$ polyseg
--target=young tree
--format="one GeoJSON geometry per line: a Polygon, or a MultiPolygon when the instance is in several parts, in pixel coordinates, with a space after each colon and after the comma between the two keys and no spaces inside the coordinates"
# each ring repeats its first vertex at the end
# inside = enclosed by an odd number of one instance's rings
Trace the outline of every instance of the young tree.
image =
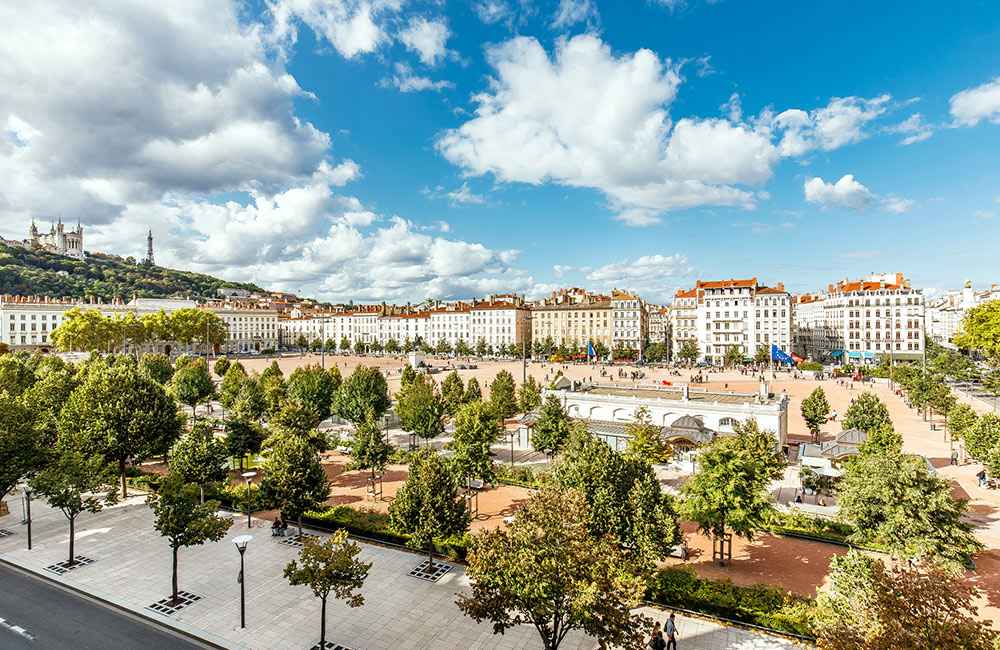
{"type": "Polygon", "coordinates": [[[825,393],[822,387],[817,387],[810,394],[801,404],[801,412],[808,429],[813,437],[814,441],[819,441],[821,426],[827,421],[830,411],[830,406],[826,398],[825,393]]]}
{"type": "Polygon", "coordinates": [[[455,351],[457,355],[464,356],[470,356],[473,351],[464,339],[460,338],[457,342],[455,347],[455,351]]]}
{"type": "Polygon", "coordinates": [[[702,450],[698,457],[698,470],[682,488],[684,514],[697,524],[700,532],[712,536],[720,546],[727,532],[752,540],[754,533],[766,527],[767,516],[772,507],[769,497],[769,487],[771,482],[781,477],[785,462],[780,453],[776,451],[774,438],[768,433],[760,430],[754,419],[735,426],[737,436],[717,438],[702,450]]]}
{"type": "Polygon", "coordinates": [[[454,370],[446,376],[441,385],[441,394],[447,414],[453,417],[457,411],[464,402],[465,390],[464,384],[458,372],[454,370]]]}
{"type": "Polygon", "coordinates": [[[176,404],[162,386],[138,370],[137,365],[125,363],[99,367],[88,372],[84,380],[72,393],[59,417],[59,435],[75,442],[77,448],[90,450],[101,455],[108,461],[117,464],[121,480],[122,498],[127,496],[125,478],[126,463],[130,460],[139,460],[168,448],[180,433],[181,423],[176,404]]]}
{"type": "Polygon", "coordinates": [[[305,511],[316,508],[328,499],[330,487],[328,480],[314,450],[305,439],[295,436],[282,436],[276,442],[264,465],[264,478],[262,482],[262,493],[277,505],[285,517],[297,520],[300,537],[302,534],[302,516],[305,511]]]}
{"type": "Polygon", "coordinates": [[[174,373],[174,369],[166,355],[157,353],[144,353],[141,358],[139,364],[140,369],[157,382],[164,386],[168,384],[174,373]]]}
{"type": "Polygon", "coordinates": [[[224,442],[214,438],[211,427],[202,423],[194,426],[191,431],[181,436],[171,449],[170,471],[176,474],[186,483],[192,483],[198,485],[202,504],[204,501],[204,485],[223,481],[228,477],[227,466],[228,451],[224,442]]]}
{"type": "Polygon", "coordinates": [[[299,334],[296,340],[296,346],[299,350],[303,350],[308,348],[309,342],[307,338],[304,334],[299,334]]]}
{"type": "Polygon", "coordinates": [[[677,356],[682,360],[687,362],[689,365],[694,363],[697,359],[699,355],[699,350],[697,342],[693,340],[685,340],[681,346],[677,356]]]}
{"type": "Polygon", "coordinates": [[[570,631],[579,630],[596,639],[600,646],[641,650],[652,622],[630,612],[642,601],[645,589],[644,577],[612,537],[595,538],[588,532],[589,509],[585,498],[578,492],[547,487],[531,498],[518,512],[509,526],[475,535],[468,559],[472,593],[459,595],[457,604],[464,613],[478,622],[491,621],[495,634],[528,623],[536,628],[546,650],[557,650],[570,631]]]}
{"type": "Polygon", "coordinates": [[[215,362],[213,366],[213,370],[216,376],[220,378],[224,377],[230,365],[231,365],[229,359],[225,356],[220,356],[215,362]]]}
{"type": "Polygon", "coordinates": [[[371,471],[371,480],[375,481],[376,473],[382,471],[387,465],[392,454],[392,447],[385,439],[377,423],[370,419],[357,426],[351,441],[350,454],[352,458],[350,469],[362,469],[371,471]]]}
{"type": "Polygon", "coordinates": [[[289,377],[287,384],[287,397],[292,400],[296,400],[311,407],[318,415],[321,422],[330,416],[332,406],[341,383],[340,372],[335,367],[329,372],[317,365],[296,368],[289,377]]]}
{"type": "Polygon", "coordinates": [[[838,501],[841,517],[855,526],[856,532],[849,538],[856,543],[879,543],[903,557],[930,556],[962,565],[970,562],[972,555],[983,548],[964,519],[967,509],[967,501],[953,499],[950,483],[933,475],[922,457],[902,454],[896,450],[880,453],[858,455],[848,463],[838,491],[838,501]]]}
{"type": "Polygon", "coordinates": [[[220,383],[219,396],[219,400],[223,407],[228,410],[232,408],[244,384],[249,379],[243,365],[237,362],[229,364],[226,371],[223,375],[220,383]]]}
{"type": "Polygon", "coordinates": [[[625,452],[627,456],[648,464],[660,464],[665,463],[674,455],[671,445],[662,439],[660,427],[652,424],[649,410],[644,406],[638,409],[632,422],[626,426],[626,434],[629,436],[625,452]]]}
{"type": "Polygon", "coordinates": [[[375,367],[358,366],[342,384],[336,394],[334,412],[340,417],[356,425],[368,419],[380,420],[391,404],[386,381],[381,372],[375,367]]]}
{"type": "Polygon", "coordinates": [[[341,338],[339,347],[341,351],[346,352],[351,349],[351,345],[349,340],[346,335],[341,338]]]}
{"type": "Polygon", "coordinates": [[[284,575],[291,586],[304,585],[309,587],[315,596],[321,599],[321,635],[319,647],[326,648],[326,606],[328,597],[332,593],[336,599],[344,600],[349,607],[356,608],[364,605],[364,598],[360,591],[372,565],[356,559],[362,550],[359,545],[348,540],[347,531],[341,529],[322,542],[306,538],[297,560],[292,561],[284,568],[284,575]]]}
{"type": "Polygon", "coordinates": [[[471,377],[468,382],[462,399],[462,404],[466,404],[483,399],[482,398],[482,391],[477,379],[475,377],[471,377]]]}
{"type": "Polygon", "coordinates": [[[401,391],[405,391],[412,382],[416,379],[418,374],[412,366],[408,363],[403,367],[400,379],[401,387],[401,391]]]}
{"type": "Polygon", "coordinates": [[[727,348],[724,357],[724,365],[728,367],[742,365],[746,360],[745,356],[739,346],[732,346],[727,348]]]}
{"type": "MultiPolygon", "coordinates": [[[[61,411],[72,393],[79,384],[77,374],[69,367],[37,368],[35,381],[21,396],[20,403],[29,409],[31,416],[27,421],[33,420],[36,432],[42,444],[49,447],[55,444],[58,433],[58,422],[61,411]]],[[[59,357],[45,357],[55,359],[59,357]]]]}
{"type": "Polygon", "coordinates": [[[541,405],[541,387],[532,375],[528,375],[526,380],[522,384],[518,390],[518,406],[521,413],[527,413],[541,405]]]}
{"type": "Polygon", "coordinates": [[[0,500],[11,491],[23,477],[42,467],[46,461],[48,447],[36,430],[34,413],[5,391],[0,391],[0,500]]]}
{"type": "Polygon", "coordinates": [[[765,365],[771,362],[769,346],[761,345],[756,348],[754,359],[754,363],[761,365],[765,365]]]}
{"type": "Polygon", "coordinates": [[[885,425],[892,427],[893,425],[887,409],[874,393],[864,392],[852,400],[850,405],[846,412],[842,421],[842,430],[859,429],[870,434],[885,425]]]}
{"type": "Polygon", "coordinates": [[[397,395],[396,411],[403,429],[412,433],[428,441],[442,434],[444,430],[445,405],[433,382],[424,375],[418,375],[410,384],[397,395]]]}
{"type": "Polygon", "coordinates": [[[153,509],[155,530],[168,540],[172,555],[171,603],[178,603],[178,553],[181,548],[199,545],[209,541],[218,541],[223,538],[232,524],[232,519],[217,514],[220,504],[216,501],[203,502],[199,497],[199,487],[193,483],[186,483],[182,476],[171,472],[162,483],[158,493],[151,493],[147,498],[147,505],[153,509]]]}
{"type": "Polygon", "coordinates": [[[60,441],[45,466],[30,479],[29,486],[34,493],[43,497],[51,507],[59,509],[69,521],[69,539],[68,564],[75,565],[75,520],[83,512],[98,513],[106,505],[117,503],[114,471],[100,455],[86,455],[66,441],[60,441]]]}
{"type": "Polygon", "coordinates": [[[294,400],[290,400],[285,402],[281,410],[271,418],[268,424],[270,435],[265,440],[264,447],[273,447],[278,439],[290,436],[306,441],[315,452],[319,453],[327,450],[329,446],[329,441],[326,435],[317,429],[320,422],[318,413],[309,405],[294,400]]]}
{"type": "Polygon", "coordinates": [[[366,351],[366,347],[365,342],[359,339],[354,342],[354,350],[355,354],[359,355],[363,355],[366,351]]]}
{"type": "Polygon", "coordinates": [[[487,483],[492,483],[496,477],[490,446],[498,440],[502,434],[501,423],[491,405],[480,401],[475,401],[462,406],[455,417],[455,429],[452,442],[448,446],[454,453],[451,460],[458,476],[466,479],[477,477],[487,483]]]}
{"type": "Polygon", "coordinates": [[[561,449],[569,435],[571,427],[570,419],[563,409],[559,400],[555,395],[551,394],[546,397],[531,435],[533,448],[551,457],[561,449]]]}
{"type": "Polygon", "coordinates": [[[268,409],[267,399],[258,376],[247,377],[241,384],[235,399],[232,403],[229,413],[229,419],[241,419],[251,422],[260,422],[268,409]]]}
{"type": "Polygon", "coordinates": [[[260,379],[260,386],[264,401],[266,413],[272,415],[279,411],[286,398],[286,386],[282,376],[274,373],[269,374],[266,368],[260,379]]]}
{"type": "Polygon", "coordinates": [[[482,358],[486,357],[487,351],[487,344],[484,338],[480,337],[476,342],[475,351],[476,356],[482,358]]]}
{"type": "Polygon", "coordinates": [[[578,490],[586,498],[589,513],[588,528],[593,538],[613,537],[635,562],[649,568],[666,557],[681,538],[673,499],[662,490],[651,467],[647,462],[616,453],[607,444],[593,436],[582,426],[576,425],[551,473],[552,483],[562,488],[578,490]]]}
{"type": "Polygon", "coordinates": [[[817,646],[824,650],[884,650],[931,648],[946,650],[993,650],[996,634],[989,629],[989,623],[978,616],[974,601],[979,591],[968,585],[954,572],[933,563],[924,563],[913,567],[900,564],[890,567],[878,559],[852,550],[848,554],[834,558],[831,563],[830,587],[818,595],[816,624],[817,646]]]}
{"type": "Polygon", "coordinates": [[[490,388],[490,401],[494,410],[502,420],[512,417],[517,411],[516,390],[514,378],[508,370],[501,370],[496,376],[490,388]]]}
{"type": "Polygon", "coordinates": [[[399,489],[395,498],[389,507],[390,526],[397,532],[408,536],[407,546],[428,551],[428,566],[433,567],[434,540],[462,534],[468,529],[470,515],[459,492],[458,482],[443,458],[432,450],[425,448],[418,453],[409,467],[409,475],[405,483],[399,489]]]}
{"type": "Polygon", "coordinates": [[[897,432],[890,426],[886,425],[882,425],[881,427],[870,434],[867,440],[860,448],[861,453],[866,454],[889,453],[899,453],[902,451],[903,439],[901,434],[897,432]]]}
{"type": "Polygon", "coordinates": [[[206,362],[202,358],[197,358],[176,371],[171,379],[170,386],[171,394],[180,402],[192,408],[192,418],[196,420],[196,406],[214,397],[215,389],[206,362]]]}
{"type": "Polygon", "coordinates": [[[244,468],[244,459],[247,455],[259,453],[265,437],[263,428],[257,423],[251,420],[237,419],[230,419],[226,427],[226,446],[229,456],[239,458],[239,471],[242,472],[244,468]]]}
{"type": "Polygon", "coordinates": [[[1000,301],[993,300],[974,307],[966,311],[962,323],[960,332],[954,338],[955,344],[961,348],[980,351],[993,366],[1000,366],[1000,301]]]}
{"type": "Polygon", "coordinates": [[[965,447],[970,456],[981,461],[986,459],[990,452],[1000,444],[1000,416],[992,413],[987,413],[978,417],[975,423],[966,430],[964,435],[965,447]]]}
{"type": "Polygon", "coordinates": [[[973,427],[977,421],[978,416],[969,404],[958,403],[948,411],[947,422],[949,431],[953,439],[963,439],[967,431],[973,427]]]}

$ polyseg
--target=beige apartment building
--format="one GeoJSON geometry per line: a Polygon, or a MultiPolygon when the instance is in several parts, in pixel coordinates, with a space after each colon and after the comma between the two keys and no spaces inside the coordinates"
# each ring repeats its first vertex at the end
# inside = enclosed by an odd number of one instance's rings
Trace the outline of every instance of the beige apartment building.
{"type": "Polygon", "coordinates": [[[574,288],[554,292],[551,296],[532,306],[531,323],[531,341],[544,343],[549,338],[556,345],[563,344],[585,348],[589,342],[601,343],[609,349],[612,349],[612,302],[609,296],[592,294],[582,289],[574,288]]]}

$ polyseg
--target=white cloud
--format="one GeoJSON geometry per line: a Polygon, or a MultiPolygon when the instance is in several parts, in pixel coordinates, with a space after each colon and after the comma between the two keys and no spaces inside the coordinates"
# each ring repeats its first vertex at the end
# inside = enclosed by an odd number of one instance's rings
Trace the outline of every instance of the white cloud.
{"type": "Polygon", "coordinates": [[[431,66],[436,64],[446,56],[448,52],[446,45],[450,32],[446,21],[442,19],[431,20],[421,17],[412,17],[406,28],[401,31],[398,36],[400,41],[409,49],[417,53],[419,58],[423,64],[431,66]]]}
{"type": "Polygon", "coordinates": [[[973,213],[973,215],[976,219],[983,220],[992,220],[996,216],[994,212],[985,210],[978,210],[973,213]]]}
{"type": "Polygon", "coordinates": [[[552,27],[556,29],[562,29],[570,27],[578,23],[584,22],[590,25],[599,21],[599,13],[596,5],[593,0],[560,0],[554,17],[552,21],[552,27]]]}
{"type": "Polygon", "coordinates": [[[801,156],[815,149],[829,151],[864,139],[867,135],[864,129],[866,125],[886,112],[890,96],[882,95],[869,99],[855,97],[833,98],[826,107],[807,111],[800,109],[788,109],[772,117],[771,127],[782,133],[779,148],[782,156],[801,156]]]}
{"type": "Polygon", "coordinates": [[[352,58],[375,51],[388,40],[385,24],[400,8],[401,2],[392,0],[268,0],[267,6],[270,13],[271,23],[268,39],[286,52],[296,43],[298,36],[298,22],[305,23],[320,39],[324,39],[346,58],[352,58]]]}
{"type": "Polygon", "coordinates": [[[667,168],[673,177],[719,184],[761,184],[771,177],[773,167],[779,158],[778,152],[767,137],[741,124],[722,119],[709,119],[698,121],[685,118],[678,122],[669,141],[666,154],[667,168]]]}
{"type": "Polygon", "coordinates": [[[561,278],[567,273],[574,271],[575,267],[567,265],[561,265],[557,264],[552,266],[553,275],[557,278],[561,278]]]}
{"type": "Polygon", "coordinates": [[[456,189],[451,191],[446,194],[452,203],[461,204],[481,204],[485,203],[485,198],[481,195],[474,193],[466,182],[456,189]]]}
{"type": "Polygon", "coordinates": [[[393,76],[384,78],[378,82],[380,86],[386,88],[394,87],[403,93],[427,91],[438,91],[453,88],[455,84],[446,80],[433,80],[428,77],[415,74],[409,66],[403,63],[395,63],[393,76]]]}
{"type": "Polygon", "coordinates": [[[950,113],[957,126],[974,126],[984,120],[996,124],[1000,124],[1000,76],[978,86],[961,91],[950,98],[950,113]]]}
{"type": "Polygon", "coordinates": [[[933,135],[933,127],[923,121],[923,116],[919,113],[915,113],[905,120],[895,125],[890,126],[885,129],[887,132],[905,135],[899,144],[906,146],[927,140],[933,135]]]}
{"type": "Polygon", "coordinates": [[[638,291],[645,299],[666,300],[673,294],[675,287],[670,284],[691,275],[694,271],[687,258],[678,254],[666,256],[654,255],[641,256],[633,260],[625,260],[596,268],[587,273],[586,279],[595,284],[596,288],[606,291],[612,288],[628,289],[638,291]]]}
{"type": "Polygon", "coordinates": [[[503,0],[482,0],[472,5],[475,11],[481,21],[490,24],[506,20],[511,16],[511,7],[503,0]]]}
{"type": "Polygon", "coordinates": [[[897,214],[901,214],[908,211],[915,205],[915,201],[892,195],[880,197],[875,194],[867,187],[855,179],[854,175],[848,174],[842,177],[835,183],[828,183],[818,176],[805,180],[804,187],[805,200],[825,208],[839,207],[860,211],[877,204],[885,211],[897,214]]]}

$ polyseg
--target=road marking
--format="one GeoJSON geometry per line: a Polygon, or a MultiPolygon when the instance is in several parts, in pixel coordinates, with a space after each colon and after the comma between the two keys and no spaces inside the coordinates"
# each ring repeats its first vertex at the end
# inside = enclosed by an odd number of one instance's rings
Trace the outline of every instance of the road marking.
{"type": "Polygon", "coordinates": [[[32,641],[36,638],[24,628],[20,626],[8,623],[4,618],[0,618],[0,627],[3,627],[28,640],[32,641]]]}

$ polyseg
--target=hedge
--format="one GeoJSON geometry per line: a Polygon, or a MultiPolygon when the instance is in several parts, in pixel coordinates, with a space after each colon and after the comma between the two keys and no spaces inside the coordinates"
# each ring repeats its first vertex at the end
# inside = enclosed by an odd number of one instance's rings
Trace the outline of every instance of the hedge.
{"type": "Polygon", "coordinates": [[[671,567],[658,571],[648,585],[647,600],[668,607],[679,608],[784,632],[809,637],[815,636],[812,625],[815,608],[815,600],[794,595],[777,588],[764,585],[738,586],[727,580],[715,580],[699,577],[691,567],[671,567]]]}

